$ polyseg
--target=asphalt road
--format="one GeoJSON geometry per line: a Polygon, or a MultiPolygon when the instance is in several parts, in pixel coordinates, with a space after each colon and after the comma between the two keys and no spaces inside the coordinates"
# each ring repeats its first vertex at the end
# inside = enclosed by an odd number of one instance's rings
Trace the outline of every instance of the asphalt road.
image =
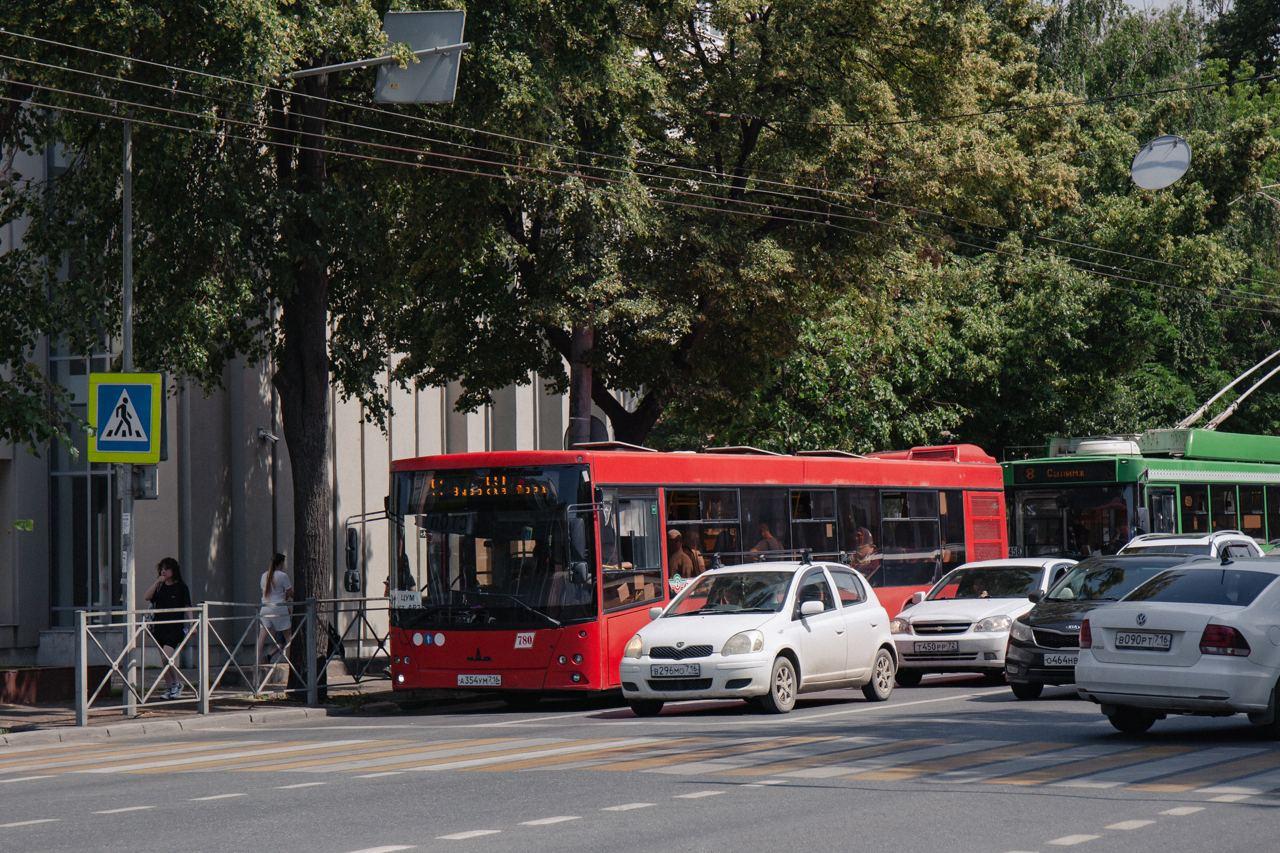
{"type": "Polygon", "coordinates": [[[705,702],[671,704],[658,719],[640,720],[618,704],[553,702],[535,712],[512,713],[492,703],[335,718],[299,725],[188,733],[179,736],[40,747],[0,747],[0,851],[71,850],[472,851],[789,849],[919,851],[1181,850],[1270,851],[1280,824],[1280,746],[1259,739],[1243,718],[1221,720],[1174,718],[1136,739],[1115,733],[1094,707],[1059,689],[1034,702],[1017,702],[1006,689],[959,679],[929,679],[918,689],[898,689],[888,704],[870,704],[855,690],[805,696],[796,711],[784,717],[762,716],[739,703],[705,702]]]}

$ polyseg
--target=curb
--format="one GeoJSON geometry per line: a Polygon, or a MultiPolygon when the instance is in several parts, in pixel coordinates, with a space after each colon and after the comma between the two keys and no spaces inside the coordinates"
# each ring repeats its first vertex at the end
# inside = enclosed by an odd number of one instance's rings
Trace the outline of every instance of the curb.
{"type": "Polygon", "coordinates": [[[161,734],[202,731],[326,717],[334,710],[327,707],[270,709],[236,712],[213,713],[206,716],[196,715],[182,718],[141,722],[123,722],[112,725],[80,728],[73,726],[0,735],[0,744],[16,746],[61,743],[78,743],[161,734]]]}

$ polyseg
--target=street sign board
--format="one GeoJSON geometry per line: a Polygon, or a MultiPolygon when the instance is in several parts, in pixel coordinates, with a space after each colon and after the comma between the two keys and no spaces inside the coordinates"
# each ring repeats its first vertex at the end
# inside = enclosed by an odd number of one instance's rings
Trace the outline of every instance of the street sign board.
{"type": "Polygon", "coordinates": [[[89,378],[89,420],[92,430],[88,438],[88,461],[141,464],[157,464],[160,458],[161,410],[164,402],[161,373],[92,373],[89,378]]]}
{"type": "MultiPolygon", "coordinates": [[[[377,70],[374,99],[378,103],[451,103],[454,99],[460,63],[461,50],[422,56],[419,61],[402,68],[394,63],[381,64],[377,70]]],[[[387,12],[382,27],[392,43],[405,42],[415,51],[461,44],[465,21],[465,12],[460,10],[387,12]]]]}

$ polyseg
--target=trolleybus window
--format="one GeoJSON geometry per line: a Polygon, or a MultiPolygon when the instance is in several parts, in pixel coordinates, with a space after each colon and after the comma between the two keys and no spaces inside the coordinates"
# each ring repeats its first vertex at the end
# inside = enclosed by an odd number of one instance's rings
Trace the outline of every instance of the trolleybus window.
{"type": "Polygon", "coordinates": [[[1239,487],[1241,526],[1241,530],[1252,537],[1259,540],[1265,540],[1265,510],[1262,486],[1243,486],[1239,487]]]}
{"type": "Polygon", "coordinates": [[[1235,485],[1212,485],[1211,490],[1211,502],[1213,530],[1231,530],[1240,528],[1237,514],[1236,489],[1235,485]]]}
{"type": "Polygon", "coordinates": [[[1209,533],[1208,492],[1208,485],[1188,485],[1181,485],[1181,510],[1182,528],[1181,533],[1209,533]]]}

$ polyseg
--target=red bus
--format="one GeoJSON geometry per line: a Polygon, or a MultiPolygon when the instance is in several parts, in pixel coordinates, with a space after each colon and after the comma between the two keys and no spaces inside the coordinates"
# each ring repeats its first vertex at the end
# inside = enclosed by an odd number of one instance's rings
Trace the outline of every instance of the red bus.
{"type": "Polygon", "coordinates": [[[395,688],[494,688],[514,702],[534,699],[539,692],[618,689],[618,666],[625,643],[688,577],[719,564],[795,558],[807,549],[813,558],[845,562],[866,575],[892,616],[910,596],[962,562],[1007,556],[1002,469],[994,459],[972,444],[916,448],[861,457],[832,451],[783,456],[738,447],[719,451],[660,453],[605,444],[567,451],[486,452],[426,457],[393,462],[389,507],[399,570],[392,573],[391,648],[395,688]]]}

